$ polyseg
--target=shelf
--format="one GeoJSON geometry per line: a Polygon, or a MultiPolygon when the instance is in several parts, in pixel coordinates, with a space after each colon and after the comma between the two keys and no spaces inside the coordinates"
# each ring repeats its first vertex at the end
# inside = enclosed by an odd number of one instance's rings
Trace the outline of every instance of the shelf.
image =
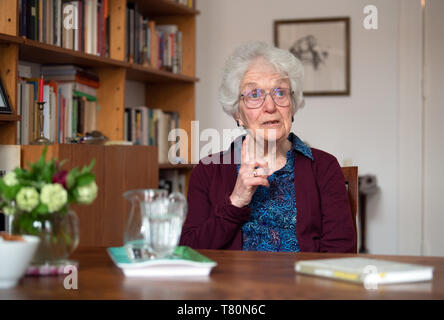
{"type": "Polygon", "coordinates": [[[20,120],[20,116],[15,114],[0,114],[0,122],[11,122],[18,121],[20,120]]]}
{"type": "Polygon", "coordinates": [[[147,16],[153,15],[157,16],[166,15],[197,15],[201,13],[198,10],[191,8],[172,0],[138,0],[134,1],[137,5],[138,11],[144,15],[149,15],[147,16]]]}
{"type": "Polygon", "coordinates": [[[196,82],[200,79],[180,74],[177,74],[163,70],[156,69],[148,66],[144,66],[136,64],[128,64],[127,69],[127,74],[126,78],[129,80],[141,81],[146,82],[157,82],[155,83],[164,82],[187,82],[191,83],[196,82]]]}
{"type": "Polygon", "coordinates": [[[170,164],[159,164],[159,170],[190,170],[194,168],[195,166],[195,164],[176,164],[178,165],[170,164]]]}
{"type": "Polygon", "coordinates": [[[64,48],[24,38],[23,41],[20,45],[19,52],[19,59],[42,64],[73,64],[85,67],[108,67],[112,66],[117,67],[127,67],[125,62],[108,58],[94,55],[79,51],[64,48]]]}
{"type": "Polygon", "coordinates": [[[187,82],[192,83],[198,81],[198,78],[187,76],[153,68],[135,64],[131,64],[125,61],[121,61],[105,57],[102,57],[86,53],[39,42],[21,37],[0,34],[0,43],[15,43],[19,45],[19,58],[22,60],[42,64],[74,64],[83,67],[118,67],[127,69],[127,79],[131,80],[149,82],[187,82]]]}

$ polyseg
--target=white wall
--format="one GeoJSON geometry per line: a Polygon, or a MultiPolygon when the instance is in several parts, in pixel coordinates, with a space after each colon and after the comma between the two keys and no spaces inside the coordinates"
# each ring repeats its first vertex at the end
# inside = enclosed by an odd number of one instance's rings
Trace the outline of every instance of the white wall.
{"type": "Polygon", "coordinates": [[[423,90],[422,85],[423,63],[423,14],[420,2],[415,0],[401,1],[400,24],[400,57],[399,61],[400,71],[399,86],[400,90],[399,113],[399,165],[398,169],[399,183],[398,201],[399,205],[399,254],[418,255],[422,253],[424,244],[423,239],[423,138],[423,90]]]}
{"type": "MultiPolygon", "coordinates": [[[[364,17],[363,8],[370,2],[362,0],[226,0],[201,0],[196,3],[201,13],[197,18],[197,33],[196,72],[200,80],[196,89],[196,117],[200,122],[200,129],[217,128],[222,135],[222,129],[235,127],[234,121],[224,114],[217,102],[217,92],[221,77],[221,71],[226,58],[236,46],[245,41],[260,40],[273,44],[273,20],[324,17],[349,16],[351,20],[351,95],[347,97],[306,97],[306,107],[296,115],[293,130],[303,139],[312,145],[335,155],[341,164],[346,159],[351,159],[354,165],[358,165],[360,174],[376,174],[381,192],[368,200],[368,247],[371,253],[388,254],[398,253],[398,198],[399,114],[399,46],[400,0],[374,0],[370,3],[378,7],[379,21],[379,29],[371,31],[363,29],[362,22],[364,17]]],[[[224,141],[225,147],[229,141],[224,141]]]]}
{"type": "Polygon", "coordinates": [[[444,256],[444,238],[442,229],[444,225],[444,200],[443,193],[444,189],[443,185],[444,181],[444,132],[443,128],[444,114],[444,66],[443,62],[444,52],[444,43],[443,39],[444,25],[444,20],[441,18],[444,13],[444,1],[440,0],[431,0],[426,2],[425,55],[425,80],[424,131],[424,243],[424,254],[444,256]]]}

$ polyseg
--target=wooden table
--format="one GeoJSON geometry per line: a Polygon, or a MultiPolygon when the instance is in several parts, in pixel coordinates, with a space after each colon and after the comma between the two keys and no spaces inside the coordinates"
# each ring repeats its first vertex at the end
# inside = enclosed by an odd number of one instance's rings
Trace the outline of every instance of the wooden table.
{"type": "Polygon", "coordinates": [[[309,259],[355,256],[348,254],[290,253],[277,253],[207,250],[198,250],[203,254],[216,261],[219,265],[213,269],[209,277],[194,279],[169,279],[125,278],[119,268],[114,265],[104,248],[81,248],[76,251],[72,258],[79,261],[78,282],[78,290],[66,290],[63,285],[64,276],[42,277],[24,277],[15,288],[0,291],[0,299],[150,299],[204,300],[209,299],[223,300],[227,299],[256,300],[330,299],[444,299],[444,258],[430,257],[358,255],[396,261],[434,266],[434,281],[416,283],[379,286],[378,290],[366,290],[362,285],[296,274],[293,269],[295,261],[309,259]]]}

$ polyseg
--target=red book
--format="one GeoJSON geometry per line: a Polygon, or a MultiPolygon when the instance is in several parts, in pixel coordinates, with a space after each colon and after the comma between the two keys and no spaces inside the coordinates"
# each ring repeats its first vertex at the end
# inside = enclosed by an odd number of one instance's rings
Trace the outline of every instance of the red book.
{"type": "Polygon", "coordinates": [[[75,77],[75,81],[82,84],[95,88],[99,88],[100,85],[99,82],[83,77],[76,75],[75,77]]]}
{"type": "Polygon", "coordinates": [[[102,5],[103,10],[102,21],[102,28],[101,33],[102,31],[101,44],[101,56],[105,57],[106,55],[106,38],[107,40],[106,33],[106,23],[108,15],[108,0],[103,0],[102,5]]]}
{"type": "Polygon", "coordinates": [[[83,32],[84,34],[83,26],[84,10],[82,1],[80,1],[78,7],[78,24],[77,26],[79,31],[78,34],[78,45],[79,51],[84,52],[84,37],[83,32]]]}
{"type": "Polygon", "coordinates": [[[98,7],[97,14],[97,18],[96,22],[97,26],[96,25],[97,35],[97,52],[93,53],[96,55],[101,55],[101,48],[102,42],[101,37],[102,33],[101,30],[102,20],[102,16],[103,4],[99,4],[98,7]]]}

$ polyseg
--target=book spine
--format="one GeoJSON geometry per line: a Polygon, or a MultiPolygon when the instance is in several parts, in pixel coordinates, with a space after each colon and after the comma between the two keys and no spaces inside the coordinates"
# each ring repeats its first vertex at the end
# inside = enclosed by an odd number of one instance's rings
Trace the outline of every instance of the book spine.
{"type": "Polygon", "coordinates": [[[90,95],[86,93],[75,90],[73,90],[73,95],[75,96],[84,97],[89,101],[97,101],[97,98],[94,96],[90,95]]]}
{"type": "Polygon", "coordinates": [[[44,18],[43,22],[44,26],[44,42],[48,44],[51,44],[50,34],[51,30],[51,19],[52,21],[51,12],[51,0],[43,0],[44,2],[44,18]]]}
{"type": "Polygon", "coordinates": [[[93,4],[92,21],[93,28],[92,35],[93,35],[92,42],[92,53],[95,55],[97,55],[98,50],[97,49],[98,39],[97,34],[98,36],[98,30],[97,32],[98,26],[98,2],[97,0],[93,0],[93,4]]]}
{"type": "Polygon", "coordinates": [[[55,45],[61,47],[62,45],[62,27],[63,23],[62,18],[63,17],[62,12],[62,5],[61,0],[55,0],[55,14],[56,26],[56,30],[55,45]]]}
{"type": "Polygon", "coordinates": [[[44,117],[43,130],[44,136],[49,139],[50,133],[50,99],[49,90],[50,86],[46,85],[44,85],[43,90],[43,101],[45,102],[43,112],[44,117]]]}
{"type": "Polygon", "coordinates": [[[20,0],[19,5],[20,5],[19,10],[20,8],[20,36],[24,36],[27,37],[27,0],[20,0]]]}
{"type": "MultiPolygon", "coordinates": [[[[18,116],[21,116],[21,108],[22,110],[21,100],[22,84],[19,80],[17,87],[17,110],[16,112],[18,116]]],[[[16,144],[19,145],[21,144],[21,130],[22,122],[21,120],[17,122],[16,131],[16,144]]]]}
{"type": "Polygon", "coordinates": [[[78,27],[79,23],[79,1],[74,1],[73,3],[72,1],[73,9],[73,48],[75,51],[79,51],[80,49],[79,45],[80,31],[78,27]]]}
{"type": "Polygon", "coordinates": [[[53,87],[50,87],[50,140],[54,142],[56,141],[56,132],[57,124],[56,126],[57,108],[57,96],[55,91],[53,87]]]}
{"type": "Polygon", "coordinates": [[[128,109],[125,108],[124,113],[124,141],[129,141],[128,136],[128,109]]]}
{"type": "Polygon", "coordinates": [[[45,31],[43,27],[44,23],[44,7],[43,9],[44,4],[44,0],[39,0],[38,5],[38,38],[37,40],[41,42],[44,42],[44,31],[45,31]]]}
{"type": "Polygon", "coordinates": [[[312,275],[329,278],[334,279],[343,280],[358,283],[362,283],[362,279],[358,273],[346,272],[342,270],[338,270],[333,268],[324,268],[305,265],[297,264],[295,268],[297,272],[303,273],[305,274],[312,275]]]}
{"type": "Polygon", "coordinates": [[[157,43],[156,35],[157,35],[155,27],[155,22],[151,20],[148,23],[149,28],[150,40],[150,65],[153,67],[157,67],[157,59],[156,48],[157,50],[156,41],[157,43]]]}

